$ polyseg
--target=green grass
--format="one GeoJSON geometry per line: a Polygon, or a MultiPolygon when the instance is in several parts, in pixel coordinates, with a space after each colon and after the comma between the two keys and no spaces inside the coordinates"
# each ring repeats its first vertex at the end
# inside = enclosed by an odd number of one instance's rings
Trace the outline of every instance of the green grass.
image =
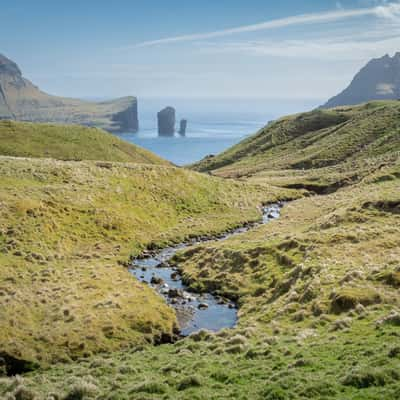
{"type": "Polygon", "coordinates": [[[141,164],[90,162],[68,162],[49,159],[32,159],[1,157],[0,162],[0,300],[0,317],[2,324],[0,335],[0,349],[15,357],[44,364],[90,354],[159,340],[163,334],[171,336],[175,326],[175,314],[152,290],[136,281],[122,265],[149,246],[162,246],[183,241],[190,236],[217,233],[260,217],[259,204],[282,196],[289,196],[292,192],[279,189],[269,191],[233,181],[228,181],[172,167],[141,164]]]}
{"type": "Polygon", "coordinates": [[[168,165],[168,163],[150,152],[134,145],[119,139],[113,135],[96,128],[81,127],[76,125],[58,125],[8,121],[0,121],[0,155],[20,157],[30,157],[51,158],[63,160],[94,160],[168,165]]]}
{"type": "MultiPolygon", "coordinates": [[[[221,241],[203,243],[178,253],[173,260],[179,267],[186,282],[198,291],[212,291],[235,300],[239,306],[237,327],[214,334],[202,331],[174,344],[155,346],[150,344],[119,351],[116,345],[103,348],[106,352],[85,357],[77,351],[74,362],[53,364],[50,369],[33,371],[21,378],[3,378],[0,382],[0,395],[17,397],[19,392],[40,398],[152,399],[216,399],[294,400],[307,399],[392,400],[400,397],[400,298],[399,294],[400,214],[399,102],[377,102],[366,105],[287,117],[268,127],[258,135],[199,166],[221,176],[241,178],[236,182],[167,167],[118,165],[104,169],[93,163],[64,163],[50,168],[52,161],[19,161],[6,159],[1,175],[8,188],[8,197],[0,202],[13,210],[7,215],[27,233],[17,233],[19,250],[39,253],[61,241],[58,235],[71,237],[59,277],[71,266],[82,274],[90,264],[98,270],[117,242],[121,246],[112,261],[125,260],[151,243],[161,245],[184,239],[186,235],[214,232],[257,217],[254,207],[258,202],[298,198],[284,206],[281,218],[243,234],[221,241]],[[74,210],[72,219],[55,218],[60,213],[40,215],[37,209],[36,189],[43,204],[51,197],[56,210],[62,199],[67,199],[67,210],[74,210]],[[55,220],[57,227],[41,240],[46,246],[35,248],[36,227],[55,220]],[[83,213],[92,203],[103,211],[95,216],[106,231],[91,223],[79,225],[78,221],[87,221],[83,213]],[[99,242],[107,244],[97,252],[100,258],[81,259],[74,254],[93,254],[93,243],[99,242]],[[128,214],[140,219],[139,230],[130,230],[125,224],[128,214]],[[21,226],[19,212],[37,220],[21,226]],[[65,181],[70,183],[66,192],[58,192],[65,181]],[[131,202],[132,196],[143,196],[142,201],[131,202]],[[25,203],[18,206],[22,192],[25,203]],[[54,175],[56,170],[69,177],[54,175]],[[146,206],[133,209],[133,204],[146,206]]],[[[25,279],[17,260],[6,253],[7,260],[12,260],[4,286],[25,279]]],[[[27,305],[42,298],[32,291],[32,278],[26,280],[27,305]]],[[[24,330],[25,348],[51,348],[31,339],[24,330]]],[[[80,300],[79,304],[90,310],[93,304],[80,300]]],[[[22,311],[18,310],[6,315],[9,321],[22,311]]],[[[122,317],[113,326],[123,326],[127,316],[122,317]]],[[[19,294],[12,306],[18,308],[22,298],[19,294]]],[[[141,321],[142,336],[148,326],[141,321]]],[[[142,298],[133,304],[139,311],[142,298]]],[[[145,308],[146,317],[155,308],[145,308]]],[[[58,352],[64,352],[63,344],[58,344],[58,352]]],[[[72,283],[83,279],[73,275],[72,283]]],[[[80,297],[79,287],[72,295],[80,297]]],[[[95,332],[101,324],[93,324],[95,332]]]]}
{"type": "MultiPolygon", "coordinates": [[[[243,317],[254,315],[258,303],[264,301],[269,304],[267,313],[262,314],[264,323],[286,305],[282,302],[291,291],[295,294],[293,298],[298,302],[289,310],[292,315],[302,309],[302,302],[307,303],[311,313],[314,298],[318,300],[317,306],[324,311],[348,311],[358,304],[366,306],[397,302],[396,273],[400,233],[399,229],[400,215],[395,209],[399,201],[399,179],[375,182],[378,176],[374,176],[371,183],[367,181],[327,196],[311,197],[295,201],[286,206],[281,219],[251,233],[222,242],[197,247],[177,256],[177,260],[184,270],[186,279],[201,288],[216,287],[220,293],[238,299],[242,304],[241,313],[244,325],[249,322],[243,317]],[[327,287],[322,286],[325,278],[327,287]],[[382,204],[389,205],[386,209],[382,204]]],[[[398,165],[380,172],[381,176],[399,169],[398,165]]]]}
{"type": "Polygon", "coordinates": [[[210,171],[219,176],[251,179],[258,183],[265,182],[287,187],[303,187],[319,193],[325,191],[335,190],[339,187],[359,180],[393,159],[397,159],[400,148],[400,101],[378,101],[357,106],[315,111],[282,118],[263,128],[259,132],[217,156],[206,159],[193,165],[193,169],[200,171],[210,171]]]}
{"type": "MultiPolygon", "coordinates": [[[[388,173],[397,174],[398,165],[381,171],[361,183],[326,196],[310,197],[296,200],[285,206],[281,219],[239,236],[220,242],[201,244],[178,254],[175,259],[184,272],[186,279],[204,290],[210,288],[237,300],[240,306],[238,327],[215,334],[199,332],[173,345],[143,347],[142,351],[126,351],[84,359],[72,364],[57,364],[49,370],[28,374],[20,384],[45,398],[52,392],[65,399],[75,385],[90,385],[95,391],[87,398],[126,399],[271,399],[395,399],[400,393],[400,352],[399,317],[400,301],[397,287],[382,277],[379,271],[396,273],[400,256],[400,214],[392,212],[399,201],[399,179],[384,181],[378,179],[388,173]],[[382,208],[382,201],[391,206],[382,208]]],[[[12,379],[5,379],[0,384],[4,392],[15,390],[12,379]]]]}

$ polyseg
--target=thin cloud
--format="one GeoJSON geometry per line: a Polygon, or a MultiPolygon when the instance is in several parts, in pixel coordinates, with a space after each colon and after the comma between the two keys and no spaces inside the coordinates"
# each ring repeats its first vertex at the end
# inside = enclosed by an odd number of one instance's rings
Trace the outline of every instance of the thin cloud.
{"type": "Polygon", "coordinates": [[[394,53],[398,50],[399,36],[372,41],[364,41],[350,40],[346,41],[322,40],[306,41],[308,40],[292,40],[282,41],[277,43],[272,41],[259,41],[230,43],[226,43],[215,45],[210,44],[208,48],[203,49],[204,52],[220,54],[227,53],[240,53],[248,55],[276,57],[283,58],[301,58],[309,60],[317,60],[334,61],[339,59],[342,61],[353,61],[366,60],[374,57],[378,57],[386,53],[394,53]]]}
{"type": "Polygon", "coordinates": [[[367,31],[363,25],[357,27],[353,27],[352,31],[316,32],[310,37],[281,40],[277,41],[265,39],[215,42],[211,41],[198,44],[200,52],[214,54],[240,54],[286,58],[298,58],[319,60],[364,61],[373,57],[379,57],[386,53],[393,54],[399,51],[400,23],[390,19],[378,24],[372,25],[367,31]]]}
{"type": "Polygon", "coordinates": [[[369,16],[374,16],[379,18],[392,19],[396,19],[400,17],[400,4],[397,2],[374,7],[360,9],[342,10],[343,9],[327,12],[306,14],[278,19],[256,24],[249,25],[228,29],[210,32],[177,36],[158,39],[157,40],[147,41],[130,46],[123,47],[122,49],[127,49],[153,46],[180,42],[184,42],[224,37],[236,34],[268,30],[297,25],[303,25],[317,23],[332,22],[347,19],[369,16]]]}

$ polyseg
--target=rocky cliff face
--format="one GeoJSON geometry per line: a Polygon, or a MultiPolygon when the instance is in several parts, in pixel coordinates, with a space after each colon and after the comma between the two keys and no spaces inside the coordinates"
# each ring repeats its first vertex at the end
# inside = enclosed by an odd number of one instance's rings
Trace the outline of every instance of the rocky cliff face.
{"type": "Polygon", "coordinates": [[[322,107],[328,108],[345,105],[352,105],[374,100],[390,100],[400,98],[400,52],[391,57],[388,54],[381,58],[371,60],[355,77],[347,89],[338,95],[332,98],[322,107]]]}
{"type": "Polygon", "coordinates": [[[118,130],[124,132],[129,132],[133,131],[134,132],[138,131],[139,127],[138,115],[137,102],[135,98],[131,98],[132,100],[130,106],[128,103],[125,109],[113,115],[111,118],[115,125],[118,130]]]}
{"type": "Polygon", "coordinates": [[[126,97],[110,101],[97,103],[67,98],[52,96],[41,91],[28,80],[24,78],[17,64],[0,54],[0,119],[7,119],[23,121],[77,124],[89,126],[94,126],[115,132],[134,132],[138,130],[137,101],[135,97],[126,97]]]}
{"type": "Polygon", "coordinates": [[[187,121],[186,119],[182,119],[180,122],[180,126],[179,133],[181,136],[185,136],[186,134],[187,125],[187,121]]]}
{"type": "Polygon", "coordinates": [[[175,109],[172,107],[166,107],[157,114],[158,120],[158,134],[161,136],[173,136],[175,132],[175,125],[176,121],[175,114],[175,109]]]}

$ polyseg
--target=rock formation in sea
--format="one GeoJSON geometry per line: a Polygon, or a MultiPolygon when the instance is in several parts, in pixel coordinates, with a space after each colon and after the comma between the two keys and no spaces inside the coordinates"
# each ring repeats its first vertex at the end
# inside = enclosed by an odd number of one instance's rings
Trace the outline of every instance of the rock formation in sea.
{"type": "Polygon", "coordinates": [[[342,92],[328,101],[322,108],[328,108],[346,105],[352,105],[374,100],[388,100],[400,98],[400,51],[392,57],[385,55],[384,57],[373,59],[357,73],[350,85],[342,92]]]}
{"type": "Polygon", "coordinates": [[[186,134],[187,124],[187,120],[185,119],[181,119],[180,124],[179,134],[182,136],[185,136],[186,134]]]}
{"type": "Polygon", "coordinates": [[[23,76],[21,71],[15,62],[0,54],[0,119],[7,119],[20,121],[43,122],[76,124],[99,127],[112,132],[136,132],[138,128],[137,98],[131,96],[103,102],[91,102],[75,99],[53,96],[43,92],[23,76]]]}
{"type": "Polygon", "coordinates": [[[175,132],[175,121],[176,123],[175,114],[175,109],[172,107],[167,107],[157,113],[158,121],[158,132],[159,136],[173,136],[175,132]]]}

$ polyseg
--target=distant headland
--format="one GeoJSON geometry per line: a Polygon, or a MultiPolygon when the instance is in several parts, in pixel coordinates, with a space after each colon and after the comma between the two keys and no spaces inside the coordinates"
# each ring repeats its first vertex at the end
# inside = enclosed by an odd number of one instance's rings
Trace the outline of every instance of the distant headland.
{"type": "Polygon", "coordinates": [[[137,99],[131,96],[103,102],[91,102],[75,99],[53,96],[43,92],[23,76],[17,64],[0,53],[0,119],[6,119],[20,121],[61,123],[76,124],[101,128],[111,132],[136,132],[139,128],[137,105],[137,99]]]}

